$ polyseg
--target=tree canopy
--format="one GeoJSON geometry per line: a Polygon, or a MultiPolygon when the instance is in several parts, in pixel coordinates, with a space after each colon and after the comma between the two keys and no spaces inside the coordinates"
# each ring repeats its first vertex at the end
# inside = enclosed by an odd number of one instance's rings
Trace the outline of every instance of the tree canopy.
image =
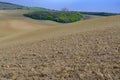
{"type": "Polygon", "coordinates": [[[34,19],[41,20],[50,20],[63,23],[68,23],[78,21],[82,19],[83,17],[81,13],[80,12],[76,12],[64,11],[37,11],[33,12],[25,14],[23,15],[34,19]]]}

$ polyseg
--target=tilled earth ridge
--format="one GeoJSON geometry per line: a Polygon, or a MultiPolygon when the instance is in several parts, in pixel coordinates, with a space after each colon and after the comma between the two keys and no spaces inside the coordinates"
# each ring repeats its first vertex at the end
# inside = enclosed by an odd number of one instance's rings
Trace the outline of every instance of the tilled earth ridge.
{"type": "Polygon", "coordinates": [[[116,28],[108,28],[108,29],[82,33],[80,33],[64,36],[47,40],[43,40],[35,42],[23,44],[20,44],[16,46],[4,48],[1,48],[0,51],[1,56],[0,57],[0,80],[120,80],[120,31],[120,27],[116,28]]]}

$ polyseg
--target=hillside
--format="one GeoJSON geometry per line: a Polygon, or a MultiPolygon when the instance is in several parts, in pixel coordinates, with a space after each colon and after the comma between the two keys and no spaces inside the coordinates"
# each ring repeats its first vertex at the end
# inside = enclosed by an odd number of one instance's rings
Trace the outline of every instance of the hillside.
{"type": "Polygon", "coordinates": [[[0,2],[0,10],[7,10],[18,9],[22,9],[23,7],[23,6],[10,3],[4,2],[0,2]]]}
{"type": "MultiPolygon", "coordinates": [[[[0,2],[0,10],[29,10],[34,12],[35,11],[48,11],[52,12],[56,11],[60,12],[57,10],[53,10],[40,7],[33,7],[23,6],[16,4],[5,2],[0,2]]],[[[87,15],[87,17],[88,19],[89,15],[88,17],[89,14],[91,17],[91,15],[98,16],[109,16],[118,15],[120,14],[113,13],[99,12],[79,12],[85,15],[87,15]]],[[[76,12],[76,11],[75,10],[75,12],[76,12]]]]}
{"type": "Polygon", "coordinates": [[[31,7],[23,6],[16,4],[5,2],[0,2],[0,10],[24,10],[37,11],[55,11],[53,10],[39,7],[31,7]]]}
{"type": "Polygon", "coordinates": [[[7,10],[2,10],[0,13],[5,13],[1,15],[0,22],[0,79],[3,80],[9,80],[7,79],[16,80],[40,80],[42,79],[47,80],[51,79],[52,80],[59,80],[63,79],[68,80],[118,80],[120,79],[119,73],[120,75],[120,20],[120,16],[100,17],[98,17],[87,20],[80,21],[73,23],[64,24],[51,21],[36,20],[30,19],[20,14],[22,14],[27,13],[22,11],[18,12],[19,11],[14,10],[10,13],[9,14],[7,10]],[[18,14],[15,17],[14,14],[18,14]]]}
{"type": "Polygon", "coordinates": [[[120,15],[116,13],[112,13],[102,12],[81,12],[81,13],[86,15],[90,15],[103,16],[109,16],[120,15]]]}

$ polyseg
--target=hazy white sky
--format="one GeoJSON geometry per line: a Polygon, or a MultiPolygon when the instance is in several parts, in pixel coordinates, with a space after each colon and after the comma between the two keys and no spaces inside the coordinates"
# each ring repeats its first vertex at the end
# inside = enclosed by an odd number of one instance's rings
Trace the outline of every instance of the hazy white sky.
{"type": "Polygon", "coordinates": [[[92,11],[107,12],[116,12],[120,13],[120,0],[0,0],[1,1],[5,2],[9,2],[23,5],[30,6],[43,7],[53,9],[60,9],[65,7],[70,9],[71,10],[87,11],[92,11]]]}

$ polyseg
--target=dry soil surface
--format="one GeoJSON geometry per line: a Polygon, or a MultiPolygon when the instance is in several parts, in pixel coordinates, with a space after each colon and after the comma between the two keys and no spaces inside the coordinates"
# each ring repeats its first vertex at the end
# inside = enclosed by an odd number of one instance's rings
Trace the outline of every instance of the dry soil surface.
{"type": "Polygon", "coordinates": [[[62,24],[50,21],[41,21],[33,20],[25,17],[21,15],[29,11],[21,11],[15,10],[11,12],[9,11],[0,11],[0,80],[120,80],[120,16],[102,17],[100,17],[78,22],[66,24],[62,24]]]}

